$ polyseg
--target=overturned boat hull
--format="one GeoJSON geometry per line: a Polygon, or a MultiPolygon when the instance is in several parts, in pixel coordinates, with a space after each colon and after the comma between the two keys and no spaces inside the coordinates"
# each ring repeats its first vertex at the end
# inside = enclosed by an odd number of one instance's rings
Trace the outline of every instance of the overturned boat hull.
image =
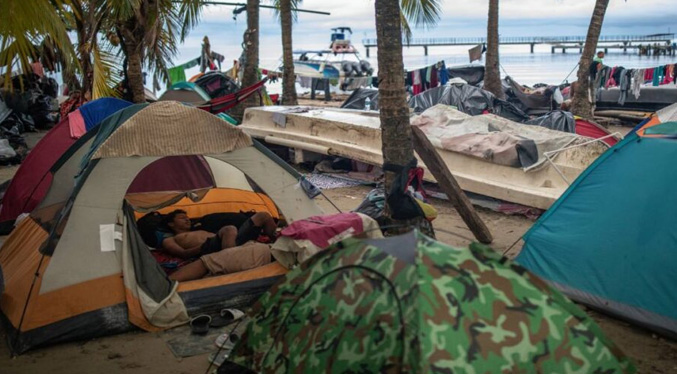
{"type": "MultiPolygon", "coordinates": [[[[383,164],[380,122],[377,112],[341,109],[313,108],[305,112],[295,113],[288,107],[261,107],[247,109],[241,128],[248,134],[269,143],[327,155],[340,156],[378,166],[383,164]]],[[[607,149],[605,144],[578,135],[572,145],[552,156],[551,161],[527,172],[520,168],[498,164],[465,154],[438,148],[439,154],[464,190],[507,201],[546,210],[591,162],[607,149]]],[[[545,132],[562,133],[547,129],[528,126],[545,132]]],[[[434,181],[430,173],[426,173],[426,179],[434,181]]]]}

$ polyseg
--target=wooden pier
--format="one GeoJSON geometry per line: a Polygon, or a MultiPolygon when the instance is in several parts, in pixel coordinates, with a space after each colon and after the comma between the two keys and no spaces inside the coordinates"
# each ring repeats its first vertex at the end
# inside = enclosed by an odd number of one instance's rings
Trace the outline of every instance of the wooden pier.
{"type": "MultiPolygon", "coordinates": [[[[609,49],[621,49],[625,52],[629,49],[637,48],[641,45],[651,44],[649,45],[657,44],[664,47],[670,46],[675,38],[675,33],[661,33],[663,34],[641,35],[623,35],[601,36],[598,43],[598,49],[602,49],[606,51],[609,49]]],[[[555,36],[551,37],[500,37],[500,45],[530,45],[530,53],[534,53],[534,46],[545,44],[551,46],[551,53],[555,53],[557,49],[565,53],[567,49],[578,49],[581,53],[585,42],[585,36],[555,36]]],[[[404,44],[405,47],[422,47],[427,57],[429,47],[456,46],[472,46],[486,43],[486,37],[466,37],[462,38],[413,38],[409,42],[404,44]]],[[[370,48],[377,48],[377,39],[363,39],[363,44],[366,49],[366,54],[368,58],[370,54],[370,48]]]]}

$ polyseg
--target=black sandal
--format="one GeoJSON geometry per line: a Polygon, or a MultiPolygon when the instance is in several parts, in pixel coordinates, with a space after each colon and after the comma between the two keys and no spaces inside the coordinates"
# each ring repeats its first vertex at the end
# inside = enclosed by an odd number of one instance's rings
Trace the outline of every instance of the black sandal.
{"type": "Polygon", "coordinates": [[[190,320],[190,327],[193,334],[201,335],[205,335],[209,330],[212,319],[210,315],[200,315],[190,320]]]}

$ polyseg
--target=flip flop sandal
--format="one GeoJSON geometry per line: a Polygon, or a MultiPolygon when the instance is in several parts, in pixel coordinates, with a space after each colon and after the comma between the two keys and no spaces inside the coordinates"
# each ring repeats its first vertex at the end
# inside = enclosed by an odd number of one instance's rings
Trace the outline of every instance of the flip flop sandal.
{"type": "Polygon", "coordinates": [[[244,312],[238,309],[222,309],[220,312],[220,316],[230,321],[229,323],[237,321],[245,316],[244,312]]]}
{"type": "Polygon", "coordinates": [[[230,351],[226,352],[221,351],[223,352],[218,353],[218,357],[216,351],[215,353],[211,353],[208,358],[209,362],[218,367],[222,365],[228,358],[230,351]]]}
{"type": "Polygon", "coordinates": [[[190,327],[193,334],[201,335],[205,335],[209,330],[210,325],[212,318],[208,315],[200,315],[190,320],[190,327]]]}
{"type": "Polygon", "coordinates": [[[232,350],[239,339],[238,335],[225,333],[217,337],[215,341],[215,345],[218,347],[228,351],[232,350]]]}
{"type": "Polygon", "coordinates": [[[224,309],[220,311],[220,315],[212,319],[210,326],[215,328],[219,327],[223,327],[236,321],[242,318],[245,314],[241,310],[235,309],[224,309]]]}

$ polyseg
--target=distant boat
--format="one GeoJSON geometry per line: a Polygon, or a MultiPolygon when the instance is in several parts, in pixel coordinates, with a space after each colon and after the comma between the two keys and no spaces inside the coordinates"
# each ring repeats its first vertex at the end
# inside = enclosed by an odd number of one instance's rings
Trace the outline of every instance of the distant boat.
{"type": "Polygon", "coordinates": [[[332,29],[330,49],[322,50],[304,50],[294,51],[294,68],[297,76],[308,78],[331,79],[341,79],[344,83],[352,81],[359,82],[361,86],[369,85],[374,71],[369,62],[361,59],[358,51],[352,44],[346,33],[352,34],[352,30],[348,27],[340,27],[332,29]]]}

